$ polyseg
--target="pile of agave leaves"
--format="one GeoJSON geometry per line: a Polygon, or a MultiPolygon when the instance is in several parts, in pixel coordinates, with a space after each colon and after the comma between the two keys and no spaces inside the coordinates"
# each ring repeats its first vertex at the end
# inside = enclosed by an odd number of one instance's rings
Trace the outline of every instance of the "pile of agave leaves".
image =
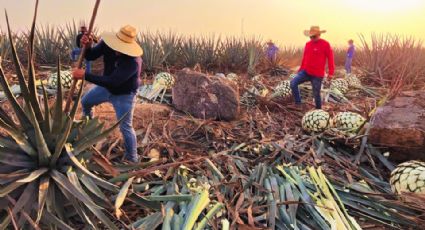
{"type": "Polygon", "coordinates": [[[0,107],[0,124],[2,131],[0,138],[0,229],[231,229],[356,229],[379,226],[397,229],[408,229],[425,223],[422,199],[408,194],[401,199],[392,193],[388,181],[388,173],[394,166],[374,147],[367,143],[367,136],[343,137],[330,132],[314,136],[304,135],[298,127],[280,128],[298,119],[297,115],[282,108],[279,114],[254,109],[240,120],[230,123],[197,120],[186,116],[170,115],[168,122],[177,120],[187,126],[171,128],[166,122],[160,131],[147,129],[143,133],[149,140],[144,147],[148,148],[160,143],[167,150],[165,154],[158,154],[149,161],[133,165],[113,163],[93,146],[107,137],[118,123],[106,129],[98,120],[75,120],[83,84],[69,114],[63,111],[63,92],[59,77],[55,101],[49,100],[45,91],[41,96],[37,94],[33,46],[38,1],[29,39],[27,71],[23,71],[12,38],[7,14],[6,18],[16,72],[23,96],[18,100],[12,93],[2,68],[0,68],[0,82],[8,99],[7,103],[13,115],[0,107]]]}

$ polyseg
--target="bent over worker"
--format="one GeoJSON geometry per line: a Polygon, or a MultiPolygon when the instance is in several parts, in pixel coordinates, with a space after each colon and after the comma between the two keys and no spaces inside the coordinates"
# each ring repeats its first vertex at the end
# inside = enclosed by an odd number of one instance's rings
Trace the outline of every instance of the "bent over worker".
{"type": "MultiPolygon", "coordinates": [[[[84,79],[96,85],[84,95],[81,101],[83,109],[83,115],[93,118],[92,108],[97,105],[107,102],[111,103],[115,111],[117,119],[123,119],[120,125],[120,130],[123,136],[126,150],[125,155],[125,159],[131,162],[138,162],[136,135],[133,126],[133,115],[137,90],[140,84],[140,77],[142,63],[141,56],[143,52],[142,48],[136,43],[136,29],[130,25],[126,25],[120,29],[117,33],[106,33],[102,34],[102,41],[92,48],[88,48],[85,58],[88,60],[95,60],[103,55],[104,69],[103,76],[99,76],[89,73],[85,73],[84,70],[78,69],[73,70],[74,79],[84,79]]],[[[81,42],[90,46],[91,42],[90,36],[82,36],[81,42]]]]}

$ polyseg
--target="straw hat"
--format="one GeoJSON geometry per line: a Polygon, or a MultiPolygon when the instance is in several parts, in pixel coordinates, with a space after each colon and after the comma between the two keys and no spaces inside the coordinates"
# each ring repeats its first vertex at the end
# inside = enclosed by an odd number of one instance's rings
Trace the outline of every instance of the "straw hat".
{"type": "Polygon", "coordinates": [[[136,41],[136,37],[137,33],[135,28],[129,25],[127,25],[123,27],[116,33],[110,32],[106,32],[101,35],[102,38],[107,45],[114,50],[127,55],[130,56],[135,57],[140,56],[144,53],[142,49],[136,41]]]}
{"type": "Polygon", "coordinates": [[[320,30],[320,27],[318,26],[312,26],[311,25],[310,30],[306,30],[304,31],[304,35],[309,37],[313,36],[317,36],[323,33],[326,33],[326,30],[320,30]]]}

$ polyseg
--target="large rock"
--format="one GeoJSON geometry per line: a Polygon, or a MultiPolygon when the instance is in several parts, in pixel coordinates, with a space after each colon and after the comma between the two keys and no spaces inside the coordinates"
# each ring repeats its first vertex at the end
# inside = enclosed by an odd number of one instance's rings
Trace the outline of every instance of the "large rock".
{"type": "Polygon", "coordinates": [[[232,120],[238,116],[240,108],[239,101],[239,94],[237,85],[233,82],[225,78],[217,76],[208,76],[205,74],[185,69],[177,73],[176,78],[176,82],[172,90],[173,105],[178,109],[187,112],[195,117],[205,119],[232,120]]]}
{"type": "Polygon", "coordinates": [[[425,160],[425,91],[407,91],[409,92],[404,92],[399,96],[388,102],[383,106],[378,108],[371,123],[371,127],[369,139],[371,143],[382,146],[390,147],[391,153],[391,159],[401,161],[413,159],[418,159],[425,160]]]}

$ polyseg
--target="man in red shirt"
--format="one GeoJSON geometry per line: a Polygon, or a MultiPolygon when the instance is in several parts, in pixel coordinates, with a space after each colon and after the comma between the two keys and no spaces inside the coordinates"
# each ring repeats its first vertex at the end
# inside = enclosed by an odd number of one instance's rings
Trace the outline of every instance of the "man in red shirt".
{"type": "Polygon", "coordinates": [[[334,58],[332,49],[329,43],[325,40],[320,38],[321,34],[326,32],[326,30],[320,30],[320,27],[316,26],[312,26],[309,30],[304,31],[304,34],[312,39],[308,42],[307,41],[305,48],[301,66],[296,77],[292,80],[290,85],[295,101],[295,105],[301,105],[301,98],[299,90],[298,85],[308,81],[310,81],[312,85],[315,104],[316,109],[321,109],[321,96],[320,94],[322,82],[325,77],[325,72],[326,60],[328,63],[328,79],[329,81],[334,73],[334,58]]]}

